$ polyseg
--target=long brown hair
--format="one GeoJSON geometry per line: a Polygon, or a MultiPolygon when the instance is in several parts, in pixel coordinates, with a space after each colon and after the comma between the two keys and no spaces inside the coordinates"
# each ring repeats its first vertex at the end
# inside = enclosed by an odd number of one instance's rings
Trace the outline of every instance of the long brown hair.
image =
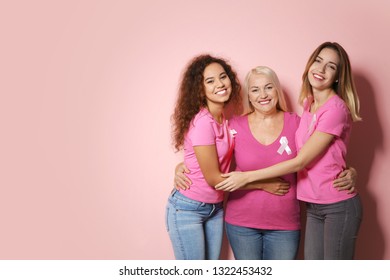
{"type": "Polygon", "coordinates": [[[302,76],[302,80],[303,82],[299,99],[299,104],[303,105],[305,99],[312,96],[312,89],[309,81],[308,76],[309,69],[323,48],[327,48],[331,49],[337,52],[339,56],[340,60],[337,71],[337,76],[334,83],[332,87],[335,92],[343,99],[349,109],[353,121],[358,121],[362,120],[359,113],[360,109],[360,104],[355,85],[353,78],[351,66],[350,61],[348,55],[344,49],[341,45],[335,42],[324,42],[315,50],[309,58],[302,76]]]}
{"type": "Polygon", "coordinates": [[[173,144],[177,151],[183,147],[185,135],[189,129],[190,123],[194,116],[204,107],[206,107],[206,99],[203,80],[204,80],[203,73],[206,67],[212,63],[219,63],[224,69],[231,82],[232,92],[230,98],[225,104],[229,103],[233,107],[236,112],[241,112],[242,107],[241,86],[236,73],[228,63],[224,59],[212,56],[208,54],[203,54],[192,59],[187,66],[182,76],[174,112],[171,119],[173,127],[172,132],[173,144]]]}

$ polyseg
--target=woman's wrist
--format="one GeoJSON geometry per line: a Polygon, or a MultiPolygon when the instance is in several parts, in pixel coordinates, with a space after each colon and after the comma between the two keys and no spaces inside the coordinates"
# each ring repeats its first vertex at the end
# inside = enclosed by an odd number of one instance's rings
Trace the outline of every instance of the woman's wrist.
{"type": "Polygon", "coordinates": [[[247,173],[246,180],[246,184],[252,183],[252,182],[256,181],[254,178],[254,171],[250,171],[248,172],[247,173]]]}

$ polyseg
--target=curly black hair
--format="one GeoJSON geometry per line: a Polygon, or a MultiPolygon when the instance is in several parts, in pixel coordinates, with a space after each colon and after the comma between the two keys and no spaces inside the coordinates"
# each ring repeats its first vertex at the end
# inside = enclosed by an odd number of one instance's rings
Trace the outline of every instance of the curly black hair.
{"type": "Polygon", "coordinates": [[[187,66],[183,74],[174,111],[172,118],[173,128],[172,135],[174,147],[179,150],[183,147],[185,135],[189,129],[190,123],[193,118],[202,108],[206,106],[206,100],[203,81],[203,74],[206,67],[213,63],[218,63],[223,67],[231,82],[232,92],[230,97],[226,104],[228,103],[233,107],[235,112],[241,112],[242,108],[241,86],[236,73],[228,63],[224,59],[212,56],[208,54],[202,54],[192,59],[187,66]]]}

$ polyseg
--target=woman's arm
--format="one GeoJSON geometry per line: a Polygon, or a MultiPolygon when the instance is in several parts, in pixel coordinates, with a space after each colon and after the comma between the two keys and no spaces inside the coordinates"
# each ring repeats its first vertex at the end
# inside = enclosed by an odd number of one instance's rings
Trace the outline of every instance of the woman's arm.
{"type": "Polygon", "coordinates": [[[356,192],[356,187],[355,187],[357,176],[357,171],[352,167],[348,167],[348,168],[342,171],[339,175],[333,182],[333,186],[340,191],[346,191],[350,193],[356,192]]]}
{"type": "Polygon", "coordinates": [[[322,132],[315,131],[304,145],[295,158],[288,160],[266,168],[253,171],[241,172],[233,172],[221,175],[226,178],[224,181],[216,185],[216,189],[227,191],[234,191],[247,184],[255,181],[278,177],[287,174],[294,173],[301,170],[305,167],[325,151],[334,138],[334,135],[322,132]]]}
{"type": "MultiPolygon", "coordinates": [[[[290,187],[289,182],[279,178],[274,179],[269,179],[256,182],[248,184],[241,188],[243,190],[249,190],[256,189],[261,190],[277,195],[284,195],[288,193],[290,187]]],[[[174,185],[176,189],[182,189],[184,190],[189,189],[192,183],[190,179],[186,175],[191,171],[187,168],[182,161],[175,167],[174,185]]]]}
{"type": "Polygon", "coordinates": [[[216,146],[214,145],[208,145],[206,146],[194,146],[194,151],[199,165],[202,173],[208,185],[213,186],[213,187],[222,181],[223,181],[221,174],[216,146]]]}
{"type": "Polygon", "coordinates": [[[272,178],[274,179],[269,179],[258,181],[251,183],[247,184],[240,188],[240,190],[251,190],[256,189],[261,190],[277,195],[284,195],[288,193],[290,188],[290,183],[280,178],[272,178]]]}
{"type": "MultiPolygon", "coordinates": [[[[209,145],[205,146],[194,146],[194,150],[199,166],[204,177],[206,181],[209,185],[214,187],[218,183],[224,180],[222,176],[221,178],[221,173],[219,165],[217,150],[215,145],[209,145]]],[[[175,170],[174,185],[176,189],[182,189],[184,190],[189,189],[192,182],[185,174],[190,172],[188,168],[182,163],[180,163],[176,166],[175,170]]]]}
{"type": "Polygon", "coordinates": [[[175,167],[174,186],[177,190],[181,189],[185,190],[190,188],[190,186],[192,183],[190,179],[184,174],[187,174],[191,172],[183,162],[181,162],[175,167]]]}

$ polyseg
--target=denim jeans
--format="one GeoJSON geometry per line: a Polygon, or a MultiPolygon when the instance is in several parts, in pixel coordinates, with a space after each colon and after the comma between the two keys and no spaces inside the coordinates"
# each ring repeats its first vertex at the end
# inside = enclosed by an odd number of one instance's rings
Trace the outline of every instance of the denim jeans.
{"type": "Polygon", "coordinates": [[[304,251],[305,259],[312,260],[326,259],[327,260],[342,260],[353,259],[356,239],[362,218],[362,204],[358,195],[349,199],[339,202],[331,204],[322,204],[306,203],[307,209],[307,218],[304,251]]]}
{"type": "Polygon", "coordinates": [[[166,211],[166,227],[172,243],[176,260],[218,260],[220,255],[223,235],[223,203],[211,204],[193,200],[183,195],[178,191],[174,190],[168,200],[166,211]]]}
{"type": "Polygon", "coordinates": [[[237,226],[227,223],[226,224],[226,230],[228,239],[233,251],[236,260],[291,260],[296,258],[299,245],[300,235],[300,230],[264,230],[260,229],[237,226]]]}

